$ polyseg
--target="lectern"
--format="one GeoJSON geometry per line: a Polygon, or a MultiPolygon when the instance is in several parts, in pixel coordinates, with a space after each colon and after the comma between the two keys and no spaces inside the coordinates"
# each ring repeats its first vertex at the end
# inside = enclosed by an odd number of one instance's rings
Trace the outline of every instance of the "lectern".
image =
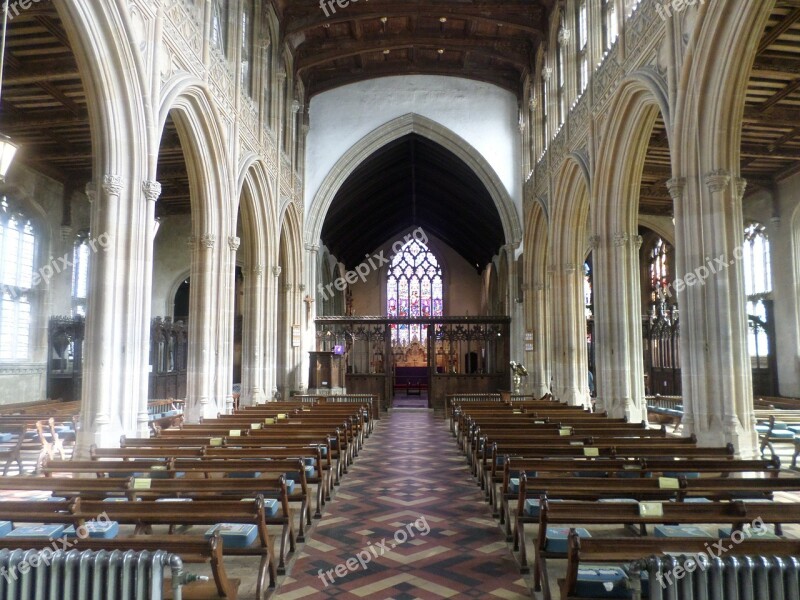
{"type": "Polygon", "coordinates": [[[328,351],[310,351],[308,394],[333,395],[346,393],[344,358],[341,354],[328,351]]]}

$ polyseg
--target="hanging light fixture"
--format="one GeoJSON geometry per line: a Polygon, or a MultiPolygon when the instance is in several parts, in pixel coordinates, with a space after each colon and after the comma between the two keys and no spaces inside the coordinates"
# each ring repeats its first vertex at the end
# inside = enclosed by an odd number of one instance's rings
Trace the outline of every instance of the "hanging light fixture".
{"type": "MultiPolygon", "coordinates": [[[[5,181],[8,170],[19,147],[7,136],[0,134],[0,181],[5,181]]],[[[3,2],[2,7],[3,12],[2,35],[2,39],[0,43],[0,99],[2,96],[2,82],[5,59],[6,41],[8,14],[8,2],[3,2]]]]}

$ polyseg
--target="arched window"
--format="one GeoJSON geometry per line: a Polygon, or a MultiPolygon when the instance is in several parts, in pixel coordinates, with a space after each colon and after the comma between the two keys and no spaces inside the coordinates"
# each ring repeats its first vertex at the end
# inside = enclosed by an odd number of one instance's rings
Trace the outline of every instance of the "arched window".
{"type": "Polygon", "coordinates": [[[577,53],[578,95],[582,94],[588,86],[589,72],[588,39],[588,13],[587,0],[580,0],[577,4],[577,30],[578,36],[577,53]]]}
{"type": "Polygon", "coordinates": [[[227,0],[212,0],[211,29],[211,45],[220,50],[223,54],[227,54],[227,33],[228,25],[227,0]]]}
{"type": "Polygon", "coordinates": [[[584,264],[584,292],[585,314],[586,318],[589,319],[593,318],[593,293],[592,270],[591,261],[587,260],[584,264]]]}
{"type": "Polygon", "coordinates": [[[772,284],[770,260],[770,246],[765,226],[759,223],[751,223],[745,228],[744,237],[745,242],[742,255],[749,327],[748,343],[750,355],[754,362],[753,367],[767,367],[767,358],[769,354],[769,330],[767,326],[767,306],[772,290],[772,284]]]}
{"type": "Polygon", "coordinates": [[[557,107],[558,111],[557,113],[559,125],[563,125],[565,121],[567,113],[566,82],[566,60],[565,56],[566,46],[566,42],[559,40],[556,56],[557,66],[557,107]]]}
{"type": "Polygon", "coordinates": [[[650,300],[653,306],[658,302],[665,298],[670,284],[670,265],[671,245],[659,237],[654,243],[649,255],[650,300]]]}
{"type": "Polygon", "coordinates": [[[242,28],[241,37],[241,78],[242,92],[252,97],[252,64],[253,38],[253,6],[252,0],[242,0],[242,5],[241,24],[242,28]]]}
{"type": "MultiPolygon", "coordinates": [[[[387,283],[387,317],[410,318],[436,316],[443,316],[443,299],[442,270],[434,254],[421,242],[412,237],[394,257],[389,268],[387,283]]],[[[427,327],[416,324],[392,324],[392,345],[404,345],[414,341],[425,341],[427,334],[427,327]]]]}
{"type": "Polygon", "coordinates": [[[36,245],[36,239],[31,221],[22,213],[11,210],[7,200],[4,196],[0,204],[0,271],[2,275],[2,301],[0,305],[0,360],[11,361],[23,361],[29,359],[29,350],[32,313],[31,308],[32,290],[34,286],[34,261],[36,245]]]}
{"type": "MultiPolygon", "coordinates": [[[[549,107],[548,105],[550,96],[548,92],[549,78],[548,71],[544,71],[542,78],[542,96],[541,94],[542,102],[542,154],[546,150],[549,144],[549,125],[548,121],[549,115],[549,107]]],[[[545,55],[542,63],[547,64],[547,55],[545,55]]],[[[545,67],[546,70],[549,67],[545,67]]]]}
{"type": "Polygon", "coordinates": [[[83,239],[75,244],[73,252],[72,304],[73,306],[73,316],[86,316],[86,309],[88,294],[88,278],[90,255],[90,247],[87,240],[83,239]]]}
{"type": "Polygon", "coordinates": [[[618,25],[615,4],[616,0],[601,0],[602,31],[603,35],[603,46],[604,50],[609,50],[615,42],[618,36],[618,25]]]}

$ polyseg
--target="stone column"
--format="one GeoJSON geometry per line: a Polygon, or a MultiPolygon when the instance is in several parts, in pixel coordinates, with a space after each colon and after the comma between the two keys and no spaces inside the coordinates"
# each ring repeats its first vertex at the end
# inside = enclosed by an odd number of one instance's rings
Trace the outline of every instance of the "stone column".
{"type": "Polygon", "coordinates": [[[197,240],[193,235],[188,241],[192,251],[189,322],[188,329],[187,399],[186,408],[186,420],[191,423],[198,422],[200,417],[215,417],[218,411],[213,382],[216,366],[216,347],[215,324],[218,318],[215,291],[215,287],[218,281],[214,258],[217,241],[216,234],[204,233],[197,240]]]}
{"type": "Polygon", "coordinates": [[[306,286],[306,291],[309,301],[305,304],[303,320],[301,320],[302,336],[300,378],[301,389],[306,389],[308,384],[309,360],[308,352],[316,349],[316,332],[315,319],[321,307],[317,307],[317,284],[319,246],[315,244],[306,244],[305,267],[302,272],[306,286]]]}
{"type": "Polygon", "coordinates": [[[99,186],[90,183],[85,190],[91,202],[92,255],[89,297],[85,334],[83,383],[81,401],[81,420],[75,456],[85,457],[92,442],[101,446],[118,446],[120,434],[134,434],[141,429],[141,414],[147,395],[147,338],[149,330],[149,295],[146,299],[142,291],[151,272],[144,249],[152,240],[152,220],[144,228],[141,185],[129,186],[121,175],[105,174],[99,186]]]}
{"type": "Polygon", "coordinates": [[[680,309],[680,341],[685,434],[695,433],[702,444],[717,446],[732,442],[740,457],[750,458],[756,455],[757,440],[752,401],[752,377],[747,338],[746,304],[742,263],[743,223],[741,203],[745,187],[745,180],[733,180],[730,171],[718,169],[690,181],[687,188],[691,193],[684,194],[680,183],[673,183],[671,188],[681,207],[676,213],[676,232],[680,231],[676,251],[680,268],[674,285],[680,309]]]}
{"type": "Polygon", "coordinates": [[[574,262],[549,267],[553,297],[560,300],[553,305],[552,332],[553,350],[552,357],[555,398],[571,405],[587,406],[589,402],[585,307],[582,295],[582,272],[574,262]]]}
{"type": "MultiPolygon", "coordinates": [[[[151,304],[150,300],[152,296],[152,268],[154,253],[154,241],[158,228],[158,223],[155,219],[155,207],[163,189],[160,183],[154,180],[147,180],[142,183],[142,189],[146,202],[146,214],[145,223],[150,224],[150,233],[145,246],[145,263],[150,266],[148,270],[149,276],[143,277],[144,289],[141,296],[146,299],[148,310],[151,304]]],[[[136,432],[139,437],[149,437],[149,428],[147,404],[148,394],[141,395],[139,405],[131,408],[136,411],[136,432]]],[[[146,349],[145,360],[149,364],[149,351],[150,333],[149,326],[143,333],[142,347],[146,349]]]]}
{"type": "Polygon", "coordinates": [[[264,382],[265,360],[263,342],[263,332],[265,327],[264,292],[264,268],[262,264],[257,264],[251,268],[245,270],[244,277],[244,302],[242,356],[242,390],[241,403],[249,405],[263,404],[266,400],[264,392],[264,382]]]}
{"type": "Polygon", "coordinates": [[[233,340],[235,317],[235,285],[236,255],[241,243],[240,237],[230,234],[227,238],[227,260],[223,261],[220,291],[222,295],[220,302],[226,308],[220,312],[225,318],[220,320],[218,330],[219,342],[223,351],[218,354],[217,367],[217,379],[219,383],[217,390],[217,397],[224,400],[223,411],[227,414],[232,414],[233,410],[233,340]]]}
{"type": "Polygon", "coordinates": [[[607,410],[612,417],[627,417],[630,422],[640,422],[647,419],[644,397],[644,380],[639,255],[642,239],[637,233],[617,232],[609,239],[598,235],[592,236],[594,276],[593,280],[594,300],[594,312],[597,404],[599,408],[607,410]]]}
{"type": "Polygon", "coordinates": [[[547,325],[550,321],[547,303],[547,287],[544,282],[534,282],[531,291],[532,299],[531,305],[532,316],[533,349],[529,377],[531,384],[531,393],[535,396],[541,398],[550,392],[550,372],[548,352],[548,336],[547,325]]]}

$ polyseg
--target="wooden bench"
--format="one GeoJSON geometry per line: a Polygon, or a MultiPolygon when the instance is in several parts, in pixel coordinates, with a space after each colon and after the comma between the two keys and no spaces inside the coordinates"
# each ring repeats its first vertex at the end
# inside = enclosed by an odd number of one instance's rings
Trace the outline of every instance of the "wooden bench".
{"type": "MultiPolygon", "coordinates": [[[[549,525],[555,524],[618,525],[654,525],[667,523],[685,525],[730,524],[733,531],[737,531],[758,519],[765,524],[800,523],[800,503],[749,504],[741,501],[722,503],[695,503],[689,504],[670,502],[659,503],[660,511],[652,510],[652,506],[645,510],[635,503],[615,502],[604,503],[567,501],[551,502],[544,495],[540,501],[539,532],[537,537],[534,570],[534,590],[543,592],[545,600],[550,600],[549,581],[547,569],[547,560],[553,558],[567,558],[567,552],[549,550],[546,532],[549,525]]],[[[524,538],[520,534],[520,562],[525,565],[525,549],[524,538]]]]}
{"type": "MultiPolygon", "coordinates": [[[[186,600],[217,599],[236,600],[241,580],[228,578],[223,559],[223,544],[217,532],[208,539],[198,536],[180,535],[127,536],[110,539],[95,539],[86,537],[80,540],[80,550],[87,550],[126,551],[124,550],[153,551],[159,550],[179,555],[185,563],[208,563],[213,577],[211,582],[198,581],[186,584],[182,588],[182,597],[186,600]]],[[[16,537],[10,545],[14,549],[42,551],[44,543],[41,538],[16,537]]]]}
{"type": "Polygon", "coordinates": [[[577,591],[579,569],[588,563],[611,563],[617,565],[633,562],[652,555],[673,554],[708,554],[710,548],[723,547],[727,550],[723,556],[797,556],[800,552],[800,540],[766,539],[746,539],[734,545],[729,538],[709,539],[687,538],[581,538],[573,528],[569,533],[566,574],[565,578],[559,581],[562,600],[586,600],[586,596],[579,596],[577,591]]]}
{"type": "MultiPolygon", "coordinates": [[[[245,548],[222,547],[223,555],[257,556],[260,560],[256,588],[257,598],[263,598],[267,588],[275,588],[277,579],[277,572],[271,543],[267,530],[263,497],[258,496],[252,501],[192,501],[192,511],[187,511],[183,503],[157,502],[153,500],[143,500],[135,502],[104,502],[79,498],[41,502],[0,501],[3,517],[14,522],[71,524],[77,528],[101,515],[122,525],[134,525],[140,531],[152,525],[207,525],[211,526],[224,523],[255,525],[258,533],[256,542],[245,548]]],[[[39,548],[44,543],[39,539],[39,548]]]]}

